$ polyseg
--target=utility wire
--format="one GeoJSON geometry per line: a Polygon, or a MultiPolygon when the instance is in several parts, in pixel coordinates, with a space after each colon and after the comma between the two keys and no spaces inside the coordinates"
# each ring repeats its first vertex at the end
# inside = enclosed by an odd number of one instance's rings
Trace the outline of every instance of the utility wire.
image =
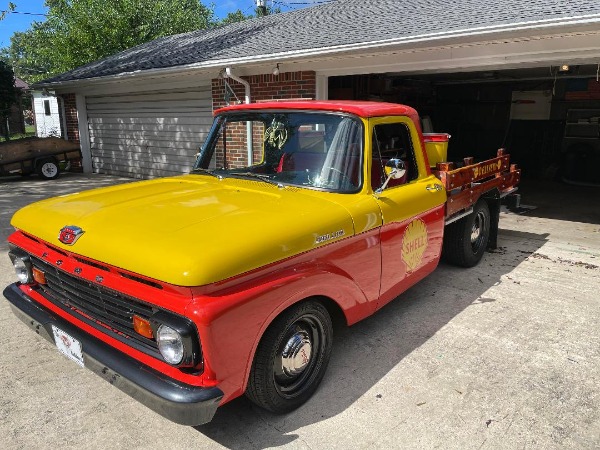
{"type": "Polygon", "coordinates": [[[299,6],[314,6],[327,4],[332,2],[336,0],[326,0],[310,2],[288,1],[283,1],[273,0],[272,3],[281,7],[286,8],[290,10],[295,10],[299,6]]]}
{"type": "Polygon", "coordinates": [[[311,1],[306,2],[286,1],[278,1],[274,0],[273,3],[286,6],[289,5],[314,5],[331,3],[332,2],[336,0],[325,0],[317,1],[309,2],[311,1]]]}
{"type": "Polygon", "coordinates": [[[49,15],[41,13],[24,12],[18,11],[4,10],[0,10],[0,14],[20,14],[25,15],[42,16],[46,17],[49,15]]]}

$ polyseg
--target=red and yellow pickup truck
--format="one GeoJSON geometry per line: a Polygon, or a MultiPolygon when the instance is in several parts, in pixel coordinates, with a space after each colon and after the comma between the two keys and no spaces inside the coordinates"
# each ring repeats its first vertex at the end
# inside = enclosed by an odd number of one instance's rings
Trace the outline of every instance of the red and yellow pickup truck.
{"type": "Polygon", "coordinates": [[[434,270],[443,254],[448,261],[468,268],[478,263],[487,247],[495,247],[501,201],[515,192],[521,173],[501,149],[495,158],[475,164],[470,157],[455,165],[444,161],[448,135],[423,135],[416,110],[403,105],[371,102],[304,101],[236,105],[219,110],[191,174],[98,189],[41,201],[19,210],[11,221],[16,230],[9,238],[10,255],[19,281],[3,290],[15,314],[78,365],[88,368],[145,405],[177,423],[195,425],[210,422],[218,406],[244,394],[261,407],[283,413],[299,407],[314,393],[325,373],[332,349],[334,321],[351,325],[371,315],[434,270]]]}

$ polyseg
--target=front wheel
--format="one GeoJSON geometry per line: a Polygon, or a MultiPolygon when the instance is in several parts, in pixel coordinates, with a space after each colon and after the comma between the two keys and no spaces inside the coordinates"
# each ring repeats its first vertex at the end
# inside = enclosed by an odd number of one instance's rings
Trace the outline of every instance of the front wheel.
{"type": "Polygon", "coordinates": [[[491,220],[489,208],[485,200],[481,199],[473,206],[473,213],[447,226],[445,232],[443,250],[444,259],[453,264],[464,267],[472,267],[478,264],[482,257],[487,247],[489,239],[491,220]]]}
{"type": "Polygon", "coordinates": [[[280,315],[266,331],[259,344],[252,367],[246,395],[257,405],[272,412],[285,413],[294,410],[308,400],[316,390],[324,375],[331,353],[333,338],[333,329],[330,315],[324,306],[316,301],[307,301],[294,306],[280,315]]]}

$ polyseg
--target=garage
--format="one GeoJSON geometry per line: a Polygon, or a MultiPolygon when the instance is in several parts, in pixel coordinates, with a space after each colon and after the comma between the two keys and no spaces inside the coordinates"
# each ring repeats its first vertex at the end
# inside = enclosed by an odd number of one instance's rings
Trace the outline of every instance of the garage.
{"type": "Polygon", "coordinates": [[[204,139],[212,122],[211,93],[210,85],[206,84],[191,88],[105,95],[93,95],[85,97],[91,157],[93,171],[113,175],[141,178],[177,175],[190,170],[199,145],[204,139]]]}
{"type": "Polygon", "coordinates": [[[449,160],[455,161],[467,155],[486,160],[499,148],[508,148],[513,160],[523,167],[524,178],[540,180],[555,180],[577,185],[600,185],[600,174],[596,168],[600,166],[600,83],[597,78],[598,64],[582,64],[574,66],[570,65],[444,73],[388,73],[329,77],[329,98],[388,101],[408,104],[415,107],[424,118],[424,131],[441,131],[450,133],[449,160]]]}
{"type": "Polygon", "coordinates": [[[241,22],[200,33],[194,32],[147,43],[38,83],[38,87],[55,90],[64,99],[67,116],[78,118],[67,122],[68,138],[81,142],[84,171],[139,177],[153,177],[186,172],[196,147],[203,141],[210,112],[230,101],[257,101],[291,99],[364,99],[400,102],[416,107],[435,130],[451,133],[450,157],[469,155],[485,159],[499,147],[506,147],[531,179],[562,180],[575,184],[594,185],[600,182],[593,168],[598,166],[598,125],[600,114],[600,84],[597,80],[600,49],[600,8],[596,2],[573,0],[566,2],[495,0],[484,5],[474,0],[463,0],[450,8],[437,2],[417,1],[402,6],[397,2],[344,0],[343,15],[338,2],[323,3],[313,7],[241,22]]]}

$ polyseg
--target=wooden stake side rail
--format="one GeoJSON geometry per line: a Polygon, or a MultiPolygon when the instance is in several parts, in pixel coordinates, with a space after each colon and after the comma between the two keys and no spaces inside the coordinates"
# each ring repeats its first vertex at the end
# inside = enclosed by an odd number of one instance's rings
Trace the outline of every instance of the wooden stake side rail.
{"type": "Polygon", "coordinates": [[[510,157],[503,149],[499,149],[496,158],[490,159],[477,164],[473,164],[473,157],[464,158],[464,167],[454,169],[454,163],[438,163],[437,168],[434,173],[442,182],[448,194],[446,210],[446,217],[450,217],[455,214],[472,206],[485,193],[494,189],[498,189],[500,195],[510,193],[520,181],[521,170],[514,164],[510,165],[510,157]]]}

